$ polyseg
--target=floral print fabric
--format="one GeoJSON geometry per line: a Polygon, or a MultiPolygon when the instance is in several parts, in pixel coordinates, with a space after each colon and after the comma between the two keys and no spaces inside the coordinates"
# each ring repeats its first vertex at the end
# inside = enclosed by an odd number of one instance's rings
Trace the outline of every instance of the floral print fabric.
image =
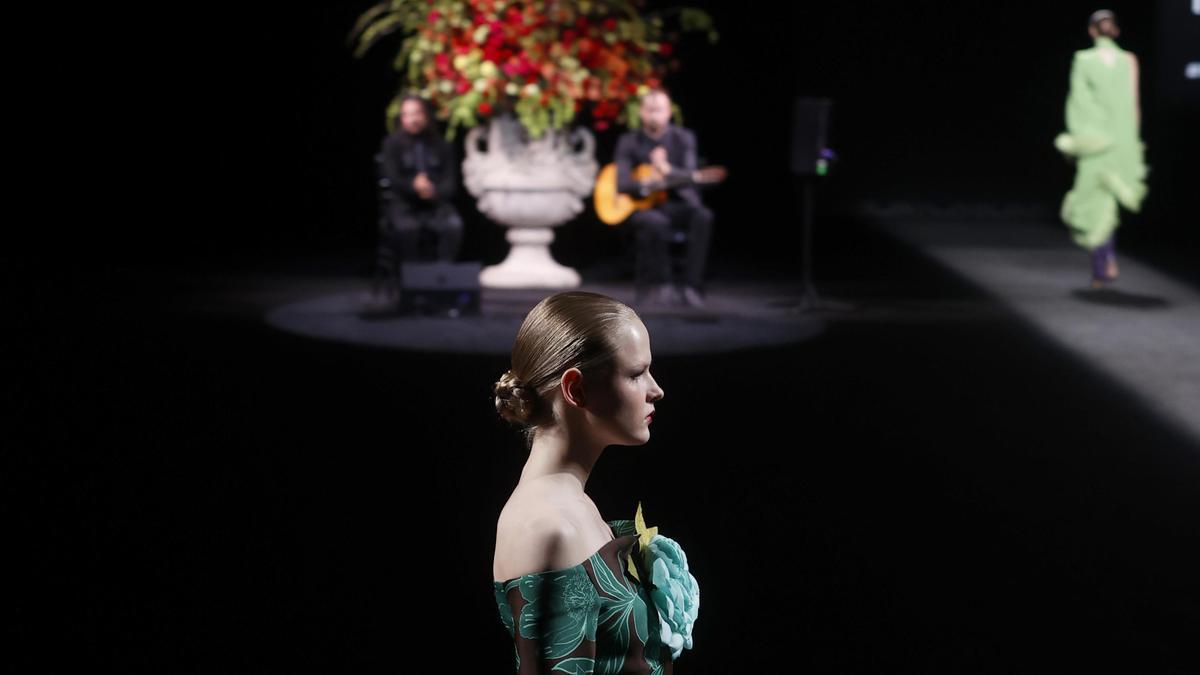
{"type": "Polygon", "coordinates": [[[621,520],[608,522],[615,537],[580,565],[571,568],[527,575],[493,585],[501,620],[513,638],[515,666],[518,673],[547,673],[624,675],[629,674],[666,675],[672,672],[671,650],[661,643],[662,626],[647,589],[637,579],[650,579],[650,574],[629,574],[630,562],[636,567],[643,565],[637,554],[638,537],[633,521],[621,520]]]}

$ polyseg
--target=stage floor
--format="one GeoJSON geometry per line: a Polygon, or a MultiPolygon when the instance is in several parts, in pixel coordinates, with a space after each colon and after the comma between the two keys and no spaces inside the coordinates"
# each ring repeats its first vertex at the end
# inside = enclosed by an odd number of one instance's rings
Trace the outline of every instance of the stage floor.
{"type": "MultiPolygon", "coordinates": [[[[772,647],[788,645],[812,672],[993,673],[1039,671],[1194,673],[1200,555],[1200,444],[1134,386],[1106,373],[1160,357],[1162,387],[1178,387],[1195,362],[1190,345],[1142,339],[1194,332],[1194,290],[1149,284],[1138,262],[1123,256],[1120,291],[1150,298],[1115,307],[1086,296],[1087,262],[1050,222],[1025,235],[1023,225],[896,223],[888,237],[867,221],[819,230],[816,278],[821,295],[853,303],[854,310],[791,316],[784,305],[798,297],[794,273],[751,259],[740,268],[715,258],[710,313],[644,313],[690,336],[740,327],[738,340],[768,324],[789,340],[817,327],[823,332],[783,346],[663,358],[672,330],[653,327],[655,377],[667,392],[649,444],[608,449],[587,484],[605,518],[629,517],[640,501],[683,547],[708,599],[688,666],[711,672],[770,672],[780,664],[772,647]],[[1039,324],[1057,313],[1092,322],[1127,346],[1097,357],[1039,324]],[[772,561],[780,574],[746,574],[747,561],[772,561]]],[[[40,497],[18,514],[17,531],[81,544],[78,555],[40,544],[29,548],[34,566],[55,569],[84,602],[66,627],[83,651],[121,664],[146,663],[159,672],[245,670],[393,671],[404,607],[456,631],[432,631],[409,670],[436,671],[466,635],[481,636],[478,671],[511,670],[511,642],[497,619],[489,585],[497,516],[519,478],[526,456],[523,438],[496,416],[491,392],[519,317],[541,294],[487,294],[484,306],[497,323],[482,354],[419,351],[279,331],[263,319],[288,310],[308,321],[402,332],[403,324],[357,322],[355,300],[368,290],[363,253],[316,250],[306,259],[178,270],[120,269],[79,292],[34,298],[66,328],[34,335],[15,352],[14,433],[30,448],[28,464],[54,467],[51,481],[18,467],[14,475],[40,497]],[[30,411],[24,391],[47,401],[30,411]]],[[[432,318],[444,340],[483,327],[432,318]]],[[[628,285],[597,283],[585,286],[628,298],[628,285]]]]}
{"type": "MultiPolygon", "coordinates": [[[[425,352],[504,355],[510,352],[514,338],[526,312],[553,290],[509,290],[483,289],[480,314],[455,317],[388,314],[375,316],[364,310],[370,298],[367,288],[315,291],[306,297],[274,306],[265,313],[267,322],[278,329],[310,337],[347,343],[425,352]]],[[[668,356],[725,352],[798,343],[820,334],[825,324],[817,315],[794,310],[800,290],[785,285],[741,282],[714,285],[703,309],[668,306],[643,306],[636,304],[631,283],[584,284],[580,289],[610,295],[635,307],[649,329],[655,354],[668,356]]]]}
{"type": "Polygon", "coordinates": [[[880,224],[884,231],[909,244],[995,298],[1044,335],[1139,396],[1166,419],[1200,439],[1200,292],[1121,252],[1118,240],[1119,279],[1108,288],[1094,290],[1089,287],[1090,261],[1085,251],[1073,245],[1062,228],[1052,224],[1011,222],[971,223],[896,220],[880,224]]]}

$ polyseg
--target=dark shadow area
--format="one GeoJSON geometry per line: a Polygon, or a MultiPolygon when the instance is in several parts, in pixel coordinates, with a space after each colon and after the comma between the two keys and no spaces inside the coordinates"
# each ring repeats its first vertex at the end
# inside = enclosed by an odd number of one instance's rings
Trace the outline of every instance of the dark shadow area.
{"type": "Polygon", "coordinates": [[[1168,309],[1171,305],[1165,298],[1131,293],[1114,288],[1103,288],[1097,289],[1085,288],[1072,290],[1071,295],[1080,300],[1091,303],[1109,306],[1140,309],[1168,309]]]}
{"type": "MultiPolygon", "coordinates": [[[[1187,672],[1200,601],[1193,582],[1200,546],[1193,518],[1200,504],[1200,446],[1160,423],[1140,402],[1002,312],[985,295],[862,225],[847,220],[817,239],[826,253],[816,278],[865,309],[803,345],[722,355],[655,358],[656,377],[667,391],[650,445],[608,450],[588,486],[605,518],[627,517],[641,500],[651,521],[683,544],[704,596],[693,649],[678,661],[677,673],[765,672],[777,669],[782,644],[808,672],[1029,672],[1076,669],[1187,672]]],[[[16,432],[35,440],[36,460],[14,477],[29,483],[34,466],[60,466],[17,529],[37,533],[34,562],[52,570],[80,608],[67,633],[94,663],[142,664],[146,670],[345,672],[431,671],[464,656],[464,638],[475,670],[505,672],[512,657],[489,590],[495,519],[524,461],[522,440],[494,417],[489,387],[507,365],[505,357],[409,354],[297,338],[268,328],[257,315],[204,302],[205,293],[229,284],[219,277],[146,287],[132,274],[96,287],[90,307],[60,310],[85,325],[121,327],[79,335],[57,331],[29,348],[22,369],[70,415],[62,425],[51,410],[26,411],[16,432]],[[428,628],[413,646],[414,615],[428,628]],[[191,289],[192,305],[181,305],[178,283],[191,289]],[[68,561],[49,552],[83,545],[68,561]]]]}

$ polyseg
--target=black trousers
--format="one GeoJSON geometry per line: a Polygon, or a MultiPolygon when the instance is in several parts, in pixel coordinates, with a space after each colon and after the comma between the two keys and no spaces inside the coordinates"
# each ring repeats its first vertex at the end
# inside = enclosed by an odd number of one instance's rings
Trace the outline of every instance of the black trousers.
{"type": "Polygon", "coordinates": [[[463,237],[463,222],[453,205],[447,202],[440,202],[428,207],[414,208],[402,200],[390,204],[387,209],[388,217],[382,228],[379,257],[381,266],[392,267],[398,262],[417,260],[428,256],[420,249],[422,229],[431,233],[436,241],[433,256],[437,261],[451,262],[457,257],[463,237]]]}
{"type": "Polygon", "coordinates": [[[634,229],[637,253],[636,272],[638,284],[658,284],[679,281],[698,288],[702,286],[713,224],[713,214],[708,208],[682,201],[669,201],[654,208],[639,211],[630,216],[629,223],[634,229]],[[686,236],[686,261],[682,280],[672,278],[670,247],[676,231],[683,231],[686,236]]]}

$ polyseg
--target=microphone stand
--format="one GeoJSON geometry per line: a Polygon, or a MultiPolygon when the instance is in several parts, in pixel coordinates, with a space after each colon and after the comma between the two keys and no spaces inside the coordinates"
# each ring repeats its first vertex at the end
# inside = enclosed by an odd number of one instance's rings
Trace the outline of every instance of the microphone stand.
{"type": "Polygon", "coordinates": [[[801,187],[800,194],[803,201],[802,210],[802,242],[801,271],[802,293],[800,299],[794,303],[789,303],[788,308],[789,313],[806,313],[812,311],[851,311],[855,308],[852,304],[831,299],[821,298],[812,280],[812,267],[813,249],[812,238],[816,174],[807,174],[800,177],[801,187]]]}

